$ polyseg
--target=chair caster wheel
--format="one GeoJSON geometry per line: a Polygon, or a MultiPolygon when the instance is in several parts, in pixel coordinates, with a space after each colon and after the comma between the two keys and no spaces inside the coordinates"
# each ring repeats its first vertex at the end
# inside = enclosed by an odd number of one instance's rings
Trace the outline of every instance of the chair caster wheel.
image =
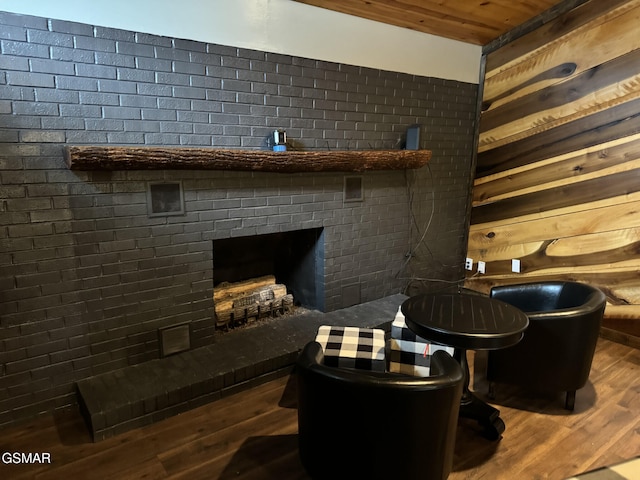
{"type": "Polygon", "coordinates": [[[505,423],[500,417],[496,417],[491,423],[484,425],[483,436],[489,440],[494,441],[500,439],[502,434],[505,430],[505,423]]]}

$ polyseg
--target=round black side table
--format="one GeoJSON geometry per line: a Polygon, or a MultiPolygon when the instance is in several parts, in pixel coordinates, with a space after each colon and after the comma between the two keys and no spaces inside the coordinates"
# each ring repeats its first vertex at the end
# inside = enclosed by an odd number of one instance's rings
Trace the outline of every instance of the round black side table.
{"type": "Polygon", "coordinates": [[[505,429],[505,425],[499,414],[498,410],[480,399],[469,389],[469,369],[466,350],[488,350],[505,348],[514,345],[520,341],[528,324],[528,316],[518,309],[504,302],[476,293],[455,292],[451,293],[417,295],[406,300],[401,306],[408,328],[418,335],[433,342],[454,347],[454,356],[460,363],[465,373],[465,380],[460,409],[460,417],[475,419],[483,429],[483,435],[490,440],[498,440],[505,429]]]}

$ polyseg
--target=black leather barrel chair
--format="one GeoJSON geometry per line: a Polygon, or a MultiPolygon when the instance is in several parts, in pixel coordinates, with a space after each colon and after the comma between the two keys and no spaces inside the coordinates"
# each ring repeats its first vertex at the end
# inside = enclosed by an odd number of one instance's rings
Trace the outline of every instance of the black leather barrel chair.
{"type": "Polygon", "coordinates": [[[299,451],[301,461],[307,472],[315,480],[334,479],[447,479],[452,467],[456,432],[463,382],[463,373],[459,364],[447,352],[439,351],[434,354],[431,361],[432,376],[423,378],[380,372],[332,367],[323,364],[323,352],[320,343],[312,342],[305,346],[297,362],[298,397],[299,451]]]}
{"type": "Polygon", "coordinates": [[[490,397],[494,396],[495,383],[515,384],[535,390],[566,392],[565,409],[574,410],[576,391],[584,386],[588,379],[599,333],[606,302],[605,295],[598,289],[586,284],[575,282],[552,281],[492,287],[490,296],[510,304],[525,312],[529,318],[529,325],[521,342],[510,348],[489,352],[487,378],[490,382],[490,397]]]}

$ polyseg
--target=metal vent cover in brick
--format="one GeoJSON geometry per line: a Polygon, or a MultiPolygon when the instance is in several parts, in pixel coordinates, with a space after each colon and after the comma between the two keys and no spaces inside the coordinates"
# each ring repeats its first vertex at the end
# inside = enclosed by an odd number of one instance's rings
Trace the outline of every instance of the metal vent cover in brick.
{"type": "Polygon", "coordinates": [[[363,201],[363,195],[362,176],[349,176],[344,178],[344,202],[363,201]]]}
{"type": "Polygon", "coordinates": [[[190,324],[187,323],[159,329],[160,354],[163,357],[190,349],[190,324]]]}
{"type": "Polygon", "coordinates": [[[147,205],[149,217],[177,215],[184,215],[184,196],[181,182],[177,182],[152,182],[148,183],[147,194],[147,205]]]}

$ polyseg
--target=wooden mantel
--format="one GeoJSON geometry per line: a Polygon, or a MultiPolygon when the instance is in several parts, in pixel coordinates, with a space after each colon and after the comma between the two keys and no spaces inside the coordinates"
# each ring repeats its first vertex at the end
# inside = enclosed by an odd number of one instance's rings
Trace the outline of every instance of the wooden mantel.
{"type": "Polygon", "coordinates": [[[361,172],[373,170],[386,170],[417,169],[427,164],[431,157],[431,150],[413,150],[293,151],[277,152],[261,150],[245,150],[206,148],[160,147],[114,146],[70,146],[65,148],[65,157],[68,168],[72,170],[145,170],[172,169],[254,171],[286,173],[311,172],[361,172]]]}

